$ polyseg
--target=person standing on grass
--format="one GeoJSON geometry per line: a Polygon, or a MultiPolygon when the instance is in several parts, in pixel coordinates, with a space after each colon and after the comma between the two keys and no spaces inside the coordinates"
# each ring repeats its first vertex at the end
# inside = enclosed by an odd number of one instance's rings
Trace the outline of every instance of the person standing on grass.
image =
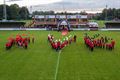
{"type": "Polygon", "coordinates": [[[52,35],[51,34],[51,39],[54,40],[54,36],[52,35]]]}
{"type": "Polygon", "coordinates": [[[97,42],[94,38],[93,43],[95,47],[97,46],[97,42]]]}
{"type": "Polygon", "coordinates": [[[106,35],[104,41],[105,39],[105,43],[109,42],[108,41],[108,37],[107,39],[106,35]]]}
{"type": "Polygon", "coordinates": [[[32,37],[32,43],[34,43],[34,37],[32,37]]]}
{"type": "Polygon", "coordinates": [[[90,45],[90,50],[93,51],[94,50],[94,46],[93,42],[90,42],[89,47],[90,45]]]}
{"type": "Polygon", "coordinates": [[[50,33],[49,35],[48,33],[48,41],[50,41],[51,37],[50,33]]]}
{"type": "Polygon", "coordinates": [[[11,48],[11,44],[12,43],[8,42],[6,44],[6,50],[10,49],[11,48]]]}
{"type": "Polygon", "coordinates": [[[111,49],[112,51],[112,44],[111,43],[108,45],[110,51],[111,49]]]}
{"type": "Polygon", "coordinates": [[[24,43],[25,50],[26,49],[28,48],[28,44],[26,40],[24,43]]]}
{"type": "Polygon", "coordinates": [[[64,48],[64,41],[61,45],[61,49],[64,48]]]}
{"type": "Polygon", "coordinates": [[[54,41],[51,43],[52,49],[55,49],[56,48],[55,43],[54,41]]]}
{"type": "Polygon", "coordinates": [[[103,41],[102,46],[102,48],[105,48],[105,43],[103,41]]]}
{"type": "Polygon", "coordinates": [[[26,38],[28,39],[28,43],[30,43],[30,37],[26,38]]]}
{"type": "Polygon", "coordinates": [[[111,43],[114,50],[115,42],[113,39],[111,42],[111,43]]]}
{"type": "Polygon", "coordinates": [[[74,36],[74,42],[76,42],[76,40],[77,36],[75,34],[74,36]]]}
{"type": "Polygon", "coordinates": [[[61,43],[59,38],[59,41],[57,43],[57,50],[60,50],[61,48],[61,43]]]}
{"type": "Polygon", "coordinates": [[[56,39],[55,44],[55,50],[58,51],[58,44],[57,43],[58,41],[56,39]]]}
{"type": "Polygon", "coordinates": [[[109,50],[111,49],[111,46],[108,42],[106,45],[106,49],[109,50]]]}
{"type": "Polygon", "coordinates": [[[73,39],[71,37],[69,40],[69,44],[71,44],[73,39]]]}

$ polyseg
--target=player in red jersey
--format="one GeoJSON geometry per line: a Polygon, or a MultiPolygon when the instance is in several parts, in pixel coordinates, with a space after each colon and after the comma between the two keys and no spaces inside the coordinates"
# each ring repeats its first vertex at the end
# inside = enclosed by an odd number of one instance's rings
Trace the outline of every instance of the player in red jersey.
{"type": "Polygon", "coordinates": [[[94,46],[97,46],[97,42],[98,41],[94,40],[93,41],[94,46]]]}
{"type": "Polygon", "coordinates": [[[111,42],[111,43],[114,50],[115,42],[113,39],[111,42]]]}
{"type": "Polygon", "coordinates": [[[28,48],[28,44],[26,40],[24,43],[24,48],[27,49],[28,48]]]}
{"type": "Polygon", "coordinates": [[[106,49],[109,49],[109,44],[106,44],[106,49]]]}
{"type": "Polygon", "coordinates": [[[8,42],[6,44],[6,50],[10,49],[11,48],[11,44],[12,43],[8,42]]]}
{"type": "Polygon", "coordinates": [[[57,40],[55,42],[55,47],[56,51],[58,51],[58,47],[57,40]]]}
{"type": "Polygon", "coordinates": [[[57,50],[60,50],[61,48],[61,43],[59,38],[59,41],[57,43],[57,50]]]}
{"type": "Polygon", "coordinates": [[[94,45],[93,42],[90,42],[89,45],[91,51],[95,50],[94,49],[94,45]]]}
{"type": "Polygon", "coordinates": [[[111,49],[112,51],[112,44],[109,44],[108,46],[110,51],[111,49]]]}
{"type": "Polygon", "coordinates": [[[54,49],[56,48],[55,43],[56,42],[52,42],[51,44],[53,50],[54,49]]]}
{"type": "Polygon", "coordinates": [[[63,42],[61,45],[61,49],[65,47],[65,43],[63,42]]]}

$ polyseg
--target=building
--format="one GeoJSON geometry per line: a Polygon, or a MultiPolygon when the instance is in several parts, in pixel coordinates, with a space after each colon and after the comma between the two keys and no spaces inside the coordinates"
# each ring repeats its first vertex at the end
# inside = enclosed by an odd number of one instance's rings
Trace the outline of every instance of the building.
{"type": "Polygon", "coordinates": [[[36,15],[33,17],[33,21],[34,27],[41,28],[46,28],[44,27],[49,28],[53,28],[53,29],[61,27],[66,26],[70,28],[84,28],[82,27],[86,28],[84,27],[89,27],[88,24],[88,20],[87,15],[36,15]]]}
{"type": "Polygon", "coordinates": [[[110,22],[105,22],[106,29],[107,28],[120,28],[120,21],[108,21],[110,22]]]}
{"type": "Polygon", "coordinates": [[[23,26],[27,23],[20,21],[22,22],[18,21],[15,21],[9,20],[7,21],[0,21],[0,28],[18,28],[25,27],[23,26]]]}

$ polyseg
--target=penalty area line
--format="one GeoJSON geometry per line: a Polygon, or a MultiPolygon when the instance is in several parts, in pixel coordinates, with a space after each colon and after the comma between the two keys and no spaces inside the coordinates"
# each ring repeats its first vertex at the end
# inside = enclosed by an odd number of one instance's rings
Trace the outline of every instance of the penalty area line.
{"type": "Polygon", "coordinates": [[[59,67],[60,59],[61,49],[58,54],[57,62],[56,69],[55,76],[54,80],[57,80],[57,76],[59,67]]]}

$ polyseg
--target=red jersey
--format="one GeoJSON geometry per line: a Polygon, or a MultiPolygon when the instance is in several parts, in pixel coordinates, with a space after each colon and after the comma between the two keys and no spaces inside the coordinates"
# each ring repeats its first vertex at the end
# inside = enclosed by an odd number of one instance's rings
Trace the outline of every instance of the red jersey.
{"type": "Polygon", "coordinates": [[[102,47],[102,43],[100,43],[99,46],[102,47]]]}
{"type": "Polygon", "coordinates": [[[105,47],[105,43],[102,43],[102,46],[105,47]]]}
{"type": "Polygon", "coordinates": [[[24,44],[26,46],[29,44],[25,41],[24,44]]]}
{"type": "Polygon", "coordinates": [[[52,47],[55,48],[55,43],[53,43],[55,42],[51,43],[52,47]]]}
{"type": "Polygon", "coordinates": [[[91,41],[89,44],[90,48],[93,48],[94,46],[94,45],[91,41]]]}
{"type": "Polygon", "coordinates": [[[112,48],[113,47],[112,44],[107,45],[110,47],[108,48],[112,48]]]}
{"type": "Polygon", "coordinates": [[[6,47],[10,47],[12,45],[10,43],[6,43],[6,47]]]}
{"type": "Polygon", "coordinates": [[[60,46],[60,41],[58,41],[57,44],[57,46],[61,47],[60,46]]]}
{"type": "Polygon", "coordinates": [[[107,49],[109,46],[109,44],[106,44],[107,49]]]}
{"type": "Polygon", "coordinates": [[[57,43],[55,43],[55,47],[57,50],[58,46],[57,43]]]}
{"type": "Polygon", "coordinates": [[[115,45],[115,41],[113,41],[110,43],[114,46],[115,45]]]}
{"type": "Polygon", "coordinates": [[[22,42],[23,44],[26,40],[26,38],[22,38],[22,42]]]}
{"type": "Polygon", "coordinates": [[[65,44],[63,42],[61,45],[61,49],[64,48],[65,44]]]}

